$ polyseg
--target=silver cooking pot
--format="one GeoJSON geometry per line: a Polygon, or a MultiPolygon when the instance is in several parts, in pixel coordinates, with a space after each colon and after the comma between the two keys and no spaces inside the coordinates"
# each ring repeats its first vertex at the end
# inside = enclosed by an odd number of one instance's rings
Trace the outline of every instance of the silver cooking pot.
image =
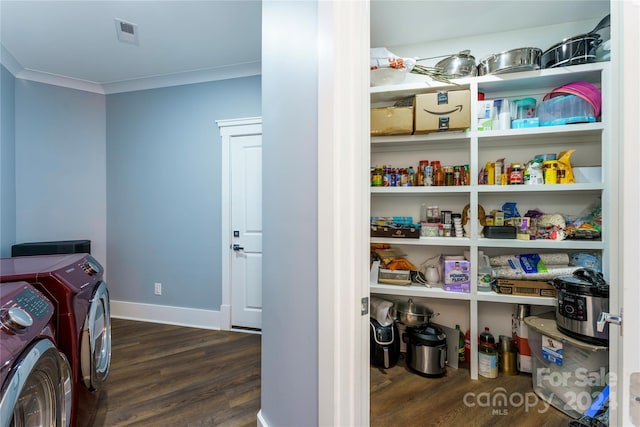
{"type": "Polygon", "coordinates": [[[397,321],[407,326],[412,327],[427,325],[433,317],[438,315],[425,306],[417,303],[414,303],[411,298],[406,302],[396,302],[389,310],[390,315],[397,321]]]}
{"type": "Polygon", "coordinates": [[[583,34],[568,38],[563,39],[562,42],[556,44],[543,53],[541,60],[541,64],[542,68],[551,68],[592,62],[596,62],[596,49],[599,43],[600,36],[596,34],[583,34]]]}
{"type": "Polygon", "coordinates": [[[452,55],[438,62],[434,67],[455,78],[473,76],[477,76],[477,67],[475,59],[472,55],[468,54],[468,51],[463,51],[455,55],[452,55]]]}
{"type": "Polygon", "coordinates": [[[526,47],[506,51],[496,54],[489,55],[481,60],[478,66],[478,75],[506,73],[520,71],[537,70],[541,68],[541,62],[542,50],[538,48],[526,47]]]}

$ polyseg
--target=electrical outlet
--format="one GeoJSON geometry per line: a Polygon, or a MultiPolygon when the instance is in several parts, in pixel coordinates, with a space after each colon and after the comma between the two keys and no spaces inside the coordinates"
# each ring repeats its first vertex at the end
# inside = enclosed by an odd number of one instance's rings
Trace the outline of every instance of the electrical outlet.
{"type": "Polygon", "coordinates": [[[157,295],[161,295],[162,293],[162,284],[158,282],[157,281],[154,285],[154,294],[157,295]]]}

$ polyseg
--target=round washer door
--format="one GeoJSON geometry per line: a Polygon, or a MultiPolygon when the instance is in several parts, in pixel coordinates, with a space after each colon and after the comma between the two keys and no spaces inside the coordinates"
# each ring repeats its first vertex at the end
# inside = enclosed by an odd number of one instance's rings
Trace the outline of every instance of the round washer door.
{"type": "Polygon", "coordinates": [[[49,339],[41,339],[32,344],[23,354],[15,365],[10,376],[4,386],[0,406],[0,426],[70,426],[70,418],[72,394],[71,369],[67,359],[55,346],[49,339]]]}
{"type": "Polygon", "coordinates": [[[111,326],[109,300],[108,288],[106,282],[102,281],[95,289],[84,324],[81,342],[81,369],[85,386],[91,391],[98,390],[109,374],[111,355],[111,326]]]}

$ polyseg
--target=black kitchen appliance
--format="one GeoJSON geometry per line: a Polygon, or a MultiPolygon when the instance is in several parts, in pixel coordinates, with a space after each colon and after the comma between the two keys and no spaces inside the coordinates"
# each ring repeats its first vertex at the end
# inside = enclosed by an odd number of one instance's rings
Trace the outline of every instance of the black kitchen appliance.
{"type": "Polygon", "coordinates": [[[420,327],[407,328],[403,338],[407,344],[407,366],[414,371],[424,376],[435,377],[444,375],[446,371],[447,353],[447,349],[446,336],[442,329],[429,323],[428,325],[420,327]]]}
{"type": "Polygon", "coordinates": [[[383,326],[374,318],[370,318],[370,360],[372,365],[384,368],[392,368],[398,361],[400,353],[400,342],[398,330],[395,321],[388,325],[383,326]]]}
{"type": "Polygon", "coordinates": [[[575,271],[572,276],[561,276],[554,278],[553,283],[557,290],[557,298],[556,321],[558,329],[562,332],[577,339],[596,345],[608,345],[609,331],[608,323],[604,323],[601,331],[598,330],[598,322],[602,313],[607,313],[609,306],[609,286],[600,272],[587,268],[582,268],[575,271]]]}

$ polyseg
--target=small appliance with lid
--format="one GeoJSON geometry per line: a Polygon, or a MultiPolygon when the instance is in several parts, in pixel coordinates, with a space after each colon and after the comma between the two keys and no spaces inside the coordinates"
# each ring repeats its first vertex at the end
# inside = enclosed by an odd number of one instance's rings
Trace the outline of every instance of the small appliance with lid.
{"type": "Polygon", "coordinates": [[[422,375],[434,377],[444,375],[446,371],[447,351],[446,336],[442,329],[432,324],[425,325],[427,326],[407,328],[403,338],[407,344],[407,366],[414,371],[422,375]]]}
{"type": "Polygon", "coordinates": [[[370,316],[370,361],[372,365],[387,369],[393,367],[398,361],[400,353],[400,343],[398,329],[395,321],[388,325],[382,325],[374,318],[370,316]]]}
{"type": "Polygon", "coordinates": [[[553,283],[557,290],[557,298],[556,321],[558,329],[562,332],[577,339],[596,345],[608,345],[609,331],[608,324],[605,324],[601,331],[598,330],[598,321],[602,313],[607,313],[609,308],[609,285],[604,279],[601,273],[589,268],[582,268],[575,271],[572,276],[560,276],[553,279],[553,283]]]}

